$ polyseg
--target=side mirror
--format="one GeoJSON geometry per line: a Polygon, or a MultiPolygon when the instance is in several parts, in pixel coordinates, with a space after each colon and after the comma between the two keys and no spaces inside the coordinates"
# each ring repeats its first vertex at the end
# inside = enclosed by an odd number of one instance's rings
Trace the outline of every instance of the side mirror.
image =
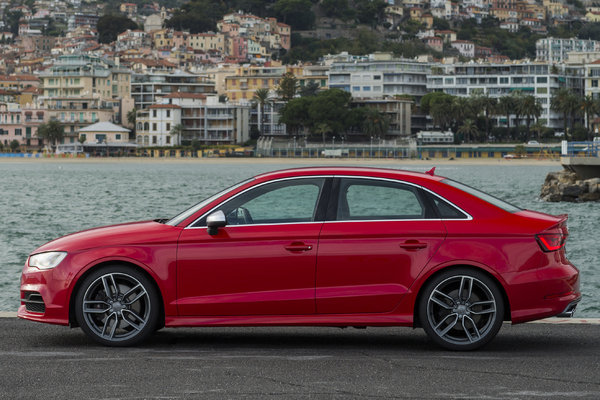
{"type": "Polygon", "coordinates": [[[219,210],[214,212],[207,217],[207,231],[209,235],[213,236],[218,234],[218,228],[223,227],[227,225],[226,217],[223,211],[219,210]]]}

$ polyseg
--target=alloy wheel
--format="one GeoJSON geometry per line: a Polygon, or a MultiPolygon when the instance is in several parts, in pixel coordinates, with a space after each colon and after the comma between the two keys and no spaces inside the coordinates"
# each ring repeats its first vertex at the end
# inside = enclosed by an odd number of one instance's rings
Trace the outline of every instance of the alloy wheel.
{"type": "Polygon", "coordinates": [[[460,347],[475,345],[491,334],[495,335],[499,327],[498,322],[498,299],[494,295],[490,287],[480,280],[470,275],[454,275],[442,281],[434,287],[428,298],[426,313],[429,326],[432,330],[443,342],[460,347]]]}
{"type": "Polygon", "coordinates": [[[111,342],[119,342],[134,338],[150,323],[152,314],[152,302],[148,291],[140,281],[132,276],[121,272],[112,272],[101,275],[88,286],[83,296],[82,303],[82,312],[85,323],[93,334],[104,341],[111,342]]]}

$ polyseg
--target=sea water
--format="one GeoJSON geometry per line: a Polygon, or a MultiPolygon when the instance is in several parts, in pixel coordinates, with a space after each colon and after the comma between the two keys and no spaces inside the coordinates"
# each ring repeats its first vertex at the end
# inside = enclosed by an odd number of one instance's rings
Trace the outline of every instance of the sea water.
{"type": "MultiPolygon", "coordinates": [[[[290,162],[241,160],[210,162],[118,161],[30,161],[5,161],[0,164],[0,311],[15,311],[19,304],[19,279],[24,262],[31,251],[48,241],[66,234],[97,226],[133,221],[170,217],[222,189],[259,173],[297,166],[290,162]]],[[[597,242],[600,223],[600,202],[580,203],[547,203],[539,200],[540,189],[547,173],[561,169],[560,165],[488,165],[472,164],[466,165],[446,163],[436,168],[436,174],[454,179],[483,190],[523,208],[554,214],[568,213],[570,236],[567,243],[567,257],[581,270],[581,289],[584,297],[575,314],[579,317],[600,317],[600,247],[597,242]]],[[[398,163],[386,163],[385,167],[411,170],[423,172],[436,162],[431,160],[431,165],[398,163]]]]}

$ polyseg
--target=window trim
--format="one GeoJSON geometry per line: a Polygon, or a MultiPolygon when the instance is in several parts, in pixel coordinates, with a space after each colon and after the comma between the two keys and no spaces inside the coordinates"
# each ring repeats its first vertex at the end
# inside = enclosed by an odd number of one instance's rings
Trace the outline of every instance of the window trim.
{"type": "Polygon", "coordinates": [[[249,191],[267,184],[281,182],[289,180],[312,179],[324,179],[323,185],[316,203],[315,212],[315,220],[307,222],[290,222],[274,223],[252,224],[225,225],[228,228],[254,226],[274,226],[298,224],[321,224],[325,221],[326,215],[325,211],[319,211],[323,208],[327,207],[331,200],[331,183],[327,181],[334,177],[330,175],[310,175],[306,176],[300,176],[283,178],[267,181],[251,186],[221,202],[202,215],[183,229],[207,229],[207,225],[197,226],[193,226],[199,221],[206,217],[216,210],[225,203],[226,203],[249,191]]]}
{"type": "MultiPolygon", "coordinates": [[[[473,220],[473,217],[463,209],[440,195],[427,188],[417,184],[403,180],[377,177],[369,177],[358,175],[333,175],[334,181],[332,187],[332,191],[335,190],[331,197],[329,206],[327,210],[327,217],[324,223],[344,223],[367,222],[379,222],[432,221],[469,221],[473,220]],[[339,188],[341,179],[334,179],[337,178],[348,178],[374,180],[385,181],[408,185],[426,192],[433,196],[437,197],[449,204],[464,214],[467,218],[440,218],[436,205],[431,205],[438,215],[437,218],[403,219],[385,219],[377,220],[373,219],[363,220],[337,220],[335,215],[339,196],[339,188]]],[[[425,196],[422,200],[427,204],[429,204],[431,200],[425,196]]]]}

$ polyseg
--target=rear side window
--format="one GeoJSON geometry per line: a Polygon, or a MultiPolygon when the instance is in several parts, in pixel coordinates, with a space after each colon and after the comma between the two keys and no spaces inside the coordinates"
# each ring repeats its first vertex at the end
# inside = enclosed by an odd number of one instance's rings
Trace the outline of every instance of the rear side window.
{"type": "Polygon", "coordinates": [[[441,219],[466,219],[469,217],[452,205],[436,196],[431,195],[431,198],[437,209],[441,219]]]}
{"type": "Polygon", "coordinates": [[[416,189],[408,185],[393,182],[363,179],[345,178],[341,180],[338,200],[336,220],[340,221],[347,220],[378,220],[421,219],[425,218],[426,209],[416,189]]]}
{"type": "Polygon", "coordinates": [[[508,212],[513,213],[521,211],[522,209],[507,202],[479,190],[466,185],[459,182],[448,179],[445,179],[440,182],[442,182],[449,185],[459,189],[483,200],[491,204],[508,212]]]}

